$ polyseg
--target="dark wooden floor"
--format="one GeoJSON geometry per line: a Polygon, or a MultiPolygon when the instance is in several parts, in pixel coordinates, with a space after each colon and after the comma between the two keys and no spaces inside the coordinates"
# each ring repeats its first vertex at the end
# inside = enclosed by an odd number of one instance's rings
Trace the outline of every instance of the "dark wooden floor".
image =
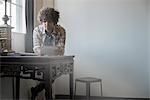
{"type": "MultiPolygon", "coordinates": [[[[90,100],[150,100],[150,98],[130,98],[116,97],[90,97],[90,100]]],[[[73,99],[69,99],[69,96],[65,95],[56,95],[55,99],[56,97],[56,100],[87,100],[85,96],[77,96],[73,99]]]]}

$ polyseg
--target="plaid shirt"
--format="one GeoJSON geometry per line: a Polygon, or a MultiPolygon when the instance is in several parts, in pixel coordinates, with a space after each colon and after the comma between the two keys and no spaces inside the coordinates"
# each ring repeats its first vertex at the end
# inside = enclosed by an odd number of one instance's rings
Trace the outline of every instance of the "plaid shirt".
{"type": "MultiPolygon", "coordinates": [[[[47,43],[44,42],[48,40],[44,40],[46,39],[48,35],[46,34],[45,27],[42,25],[40,25],[34,29],[33,34],[33,47],[34,45],[33,49],[36,54],[41,55],[41,50],[42,46],[46,45],[47,43]]],[[[59,50],[61,53],[62,56],[64,54],[65,42],[66,36],[65,29],[59,25],[56,25],[52,33],[51,34],[52,38],[53,36],[53,40],[49,40],[51,41],[53,45],[50,46],[55,46],[59,48],[59,50]]]]}

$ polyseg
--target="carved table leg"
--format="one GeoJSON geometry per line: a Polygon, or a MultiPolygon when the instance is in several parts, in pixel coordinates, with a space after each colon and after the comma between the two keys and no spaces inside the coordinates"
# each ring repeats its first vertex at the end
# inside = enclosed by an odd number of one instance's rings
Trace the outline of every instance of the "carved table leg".
{"type": "Polygon", "coordinates": [[[19,100],[20,90],[20,78],[18,77],[16,77],[16,100],[19,100]]]}
{"type": "Polygon", "coordinates": [[[15,84],[15,79],[16,78],[12,77],[12,86],[13,90],[12,88],[13,96],[13,100],[15,100],[15,90],[14,92],[15,88],[14,82],[15,84]]]}
{"type": "Polygon", "coordinates": [[[73,97],[73,73],[72,73],[69,75],[70,79],[69,78],[70,82],[69,84],[70,86],[70,99],[74,98],[73,97]]]}
{"type": "Polygon", "coordinates": [[[46,68],[45,72],[44,70],[45,76],[44,74],[45,86],[45,94],[46,100],[51,100],[52,98],[52,84],[51,71],[51,67],[48,65],[46,68]]]}

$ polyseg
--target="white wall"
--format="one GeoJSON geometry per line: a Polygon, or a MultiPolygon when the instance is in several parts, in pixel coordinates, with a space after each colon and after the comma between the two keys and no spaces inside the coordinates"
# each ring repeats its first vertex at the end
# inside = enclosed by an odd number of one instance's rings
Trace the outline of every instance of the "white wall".
{"type": "Polygon", "coordinates": [[[150,0],[149,0],[148,5],[148,15],[149,13],[148,19],[149,17],[148,22],[148,42],[149,44],[148,43],[149,48],[148,50],[149,56],[148,57],[148,61],[149,75],[149,99],[150,97],[150,0]]]}
{"type": "MultiPolygon", "coordinates": [[[[103,88],[104,96],[127,97],[148,97],[148,71],[147,66],[148,50],[148,46],[147,19],[148,19],[147,12],[147,0],[55,0],[55,8],[59,10],[61,15],[60,24],[66,28],[67,34],[66,55],[73,54],[75,55],[75,77],[88,76],[100,77],[103,81],[103,88]]],[[[68,80],[60,78],[56,80],[56,93],[68,93],[68,80]]],[[[96,84],[92,86],[92,95],[99,95],[98,85],[96,84]]],[[[84,90],[85,90],[82,84],[81,83],[77,89],[79,94],[81,95],[85,94],[84,90]]]]}

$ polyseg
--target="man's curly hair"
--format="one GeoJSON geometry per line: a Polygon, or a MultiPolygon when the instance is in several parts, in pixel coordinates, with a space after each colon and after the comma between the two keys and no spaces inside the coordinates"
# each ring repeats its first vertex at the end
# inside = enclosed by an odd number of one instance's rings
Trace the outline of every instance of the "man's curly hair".
{"type": "Polygon", "coordinates": [[[55,23],[53,24],[57,24],[59,17],[59,12],[54,9],[55,8],[45,7],[47,8],[42,8],[39,13],[38,15],[38,19],[40,22],[49,21],[55,23]]]}

